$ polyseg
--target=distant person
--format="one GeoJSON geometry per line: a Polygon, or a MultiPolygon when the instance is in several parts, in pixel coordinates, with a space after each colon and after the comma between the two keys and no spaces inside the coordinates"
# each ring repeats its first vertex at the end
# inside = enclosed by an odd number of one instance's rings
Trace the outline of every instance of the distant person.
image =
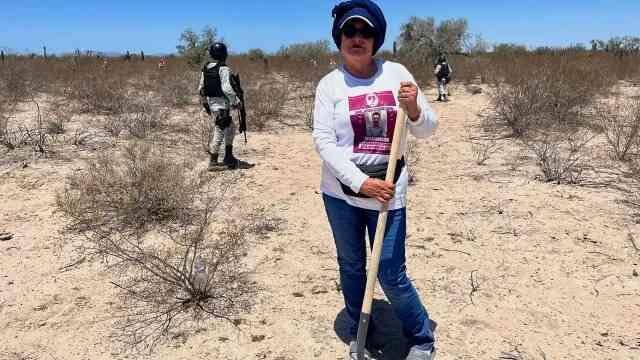
{"type": "Polygon", "coordinates": [[[167,66],[167,61],[165,57],[162,57],[159,62],[158,65],[158,69],[165,69],[167,66]]]}
{"type": "Polygon", "coordinates": [[[208,152],[210,156],[208,169],[211,171],[226,169],[248,168],[252,165],[233,157],[233,142],[235,135],[235,128],[231,114],[231,108],[240,106],[240,100],[234,90],[230,80],[232,71],[226,63],[228,53],[226,45],[218,41],[209,47],[209,54],[212,60],[205,63],[202,69],[202,73],[198,89],[204,109],[214,122],[213,133],[208,143],[208,152]],[[223,162],[219,162],[219,151],[223,141],[225,145],[223,162]]]}
{"type": "MultiPolygon", "coordinates": [[[[383,125],[383,118],[392,127],[401,104],[406,111],[408,132],[417,137],[423,138],[429,136],[437,126],[437,119],[410,72],[401,64],[373,57],[384,43],[387,24],[382,10],[372,0],[352,0],[339,3],[333,10],[332,36],[339,50],[343,64],[322,78],[317,87],[315,96],[313,136],[316,150],[322,161],[321,193],[336,248],[341,288],[347,315],[351,321],[348,331],[349,340],[348,359],[357,359],[357,331],[366,287],[367,241],[373,242],[382,203],[387,203],[389,208],[378,276],[383,290],[401,324],[410,346],[406,360],[432,360],[435,353],[434,325],[407,273],[406,264],[407,169],[399,159],[393,182],[382,180],[376,174],[388,166],[392,136],[387,132],[382,134],[383,141],[366,137],[367,118],[361,115],[369,113],[383,125]]],[[[375,334],[375,326],[371,325],[369,334],[375,334]]],[[[399,150],[406,153],[406,141],[399,150]]],[[[366,360],[372,357],[365,353],[366,360]]]]}
{"type": "Polygon", "coordinates": [[[448,93],[447,86],[450,81],[453,71],[444,54],[441,54],[438,58],[434,71],[434,75],[436,76],[438,84],[438,96],[437,101],[448,101],[448,93]]]}

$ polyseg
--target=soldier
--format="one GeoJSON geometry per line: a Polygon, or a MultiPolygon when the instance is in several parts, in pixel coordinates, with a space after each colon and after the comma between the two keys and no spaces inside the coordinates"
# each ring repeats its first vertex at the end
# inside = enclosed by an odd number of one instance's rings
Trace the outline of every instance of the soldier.
{"type": "Polygon", "coordinates": [[[165,69],[167,65],[167,61],[165,57],[162,57],[159,62],[158,65],[158,69],[165,69]]]}
{"type": "Polygon", "coordinates": [[[252,167],[252,165],[233,157],[233,142],[235,134],[235,128],[230,111],[232,107],[236,108],[240,106],[240,100],[232,85],[231,80],[232,70],[225,64],[228,54],[226,45],[220,42],[216,42],[208,48],[211,60],[204,64],[198,90],[200,95],[203,106],[214,122],[213,136],[209,139],[208,150],[210,156],[209,171],[221,170],[225,168],[231,169],[246,168],[252,167]],[[224,139],[225,151],[223,161],[219,163],[219,151],[224,139]]]}
{"type": "Polygon", "coordinates": [[[445,55],[441,54],[438,58],[438,60],[434,70],[434,75],[436,76],[438,84],[438,96],[437,101],[448,101],[448,96],[447,85],[450,81],[451,75],[453,71],[451,67],[448,63],[445,55]]]}

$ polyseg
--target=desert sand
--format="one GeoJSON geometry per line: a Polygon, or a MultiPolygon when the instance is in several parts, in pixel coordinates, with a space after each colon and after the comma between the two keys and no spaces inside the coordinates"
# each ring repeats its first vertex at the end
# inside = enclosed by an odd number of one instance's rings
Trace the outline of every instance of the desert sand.
{"type": "MultiPolygon", "coordinates": [[[[633,245],[640,245],[640,228],[637,211],[627,204],[629,181],[616,175],[606,179],[590,174],[583,185],[562,185],[540,182],[534,157],[509,138],[499,140],[501,148],[482,166],[475,164],[467,135],[478,130],[479,114],[488,104],[487,90],[475,96],[456,86],[450,103],[431,103],[439,117],[440,127],[432,138],[417,141],[418,158],[412,164],[417,182],[409,188],[407,257],[409,273],[437,327],[438,359],[640,359],[640,251],[633,245]]],[[[288,102],[286,116],[263,133],[249,133],[248,145],[236,139],[239,157],[257,164],[253,169],[239,171],[239,183],[230,192],[240,206],[263,206],[270,214],[283,220],[280,230],[252,241],[245,262],[260,290],[250,313],[242,314],[237,328],[224,321],[206,321],[196,333],[171,333],[171,340],[150,354],[124,353],[113,337],[112,310],[118,300],[110,275],[96,259],[65,267],[78,260],[64,228],[65,220],[55,211],[55,193],[64,188],[65,176],[84,167],[83,159],[90,158],[106,144],[98,142],[81,148],[67,147],[57,156],[46,159],[1,150],[0,158],[0,231],[14,234],[12,239],[0,242],[0,359],[213,359],[332,360],[344,358],[346,320],[339,286],[335,250],[319,191],[321,161],[314,150],[310,131],[304,127],[293,96],[288,102]]],[[[381,329],[374,341],[382,347],[382,359],[402,359],[406,349],[400,328],[381,291],[377,292],[373,315],[381,329]]],[[[169,150],[199,157],[199,167],[206,167],[205,155],[177,142],[169,150]]],[[[176,122],[189,121],[198,111],[192,110],[174,114],[176,122]]],[[[605,156],[593,149],[593,163],[606,162],[605,156]]],[[[25,103],[22,116],[30,118],[34,111],[25,103]]],[[[78,115],[69,126],[70,130],[86,119],[78,115]]],[[[436,97],[434,89],[426,89],[429,100],[436,97]]]]}

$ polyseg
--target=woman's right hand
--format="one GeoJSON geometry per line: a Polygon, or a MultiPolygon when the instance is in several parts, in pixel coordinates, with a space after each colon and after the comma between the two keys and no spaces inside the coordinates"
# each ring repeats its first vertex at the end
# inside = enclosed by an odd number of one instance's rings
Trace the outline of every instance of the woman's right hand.
{"type": "Polygon", "coordinates": [[[368,196],[374,198],[382,203],[386,203],[393,198],[395,191],[395,184],[374,178],[368,178],[362,185],[360,189],[360,193],[368,196]]]}

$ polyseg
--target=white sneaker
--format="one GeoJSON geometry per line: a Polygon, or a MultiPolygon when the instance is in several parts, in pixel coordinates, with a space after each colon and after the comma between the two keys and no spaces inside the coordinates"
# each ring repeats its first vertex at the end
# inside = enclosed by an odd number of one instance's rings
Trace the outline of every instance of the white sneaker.
{"type": "MultiPolygon", "coordinates": [[[[357,342],[355,341],[351,341],[349,345],[349,347],[348,360],[358,360],[357,351],[357,342]]],[[[365,349],[364,354],[364,359],[367,360],[376,360],[370,353],[367,349],[365,349]]]]}
{"type": "Polygon", "coordinates": [[[436,349],[434,348],[430,351],[422,350],[417,347],[418,346],[413,346],[405,360],[431,360],[435,359],[436,349]]]}

